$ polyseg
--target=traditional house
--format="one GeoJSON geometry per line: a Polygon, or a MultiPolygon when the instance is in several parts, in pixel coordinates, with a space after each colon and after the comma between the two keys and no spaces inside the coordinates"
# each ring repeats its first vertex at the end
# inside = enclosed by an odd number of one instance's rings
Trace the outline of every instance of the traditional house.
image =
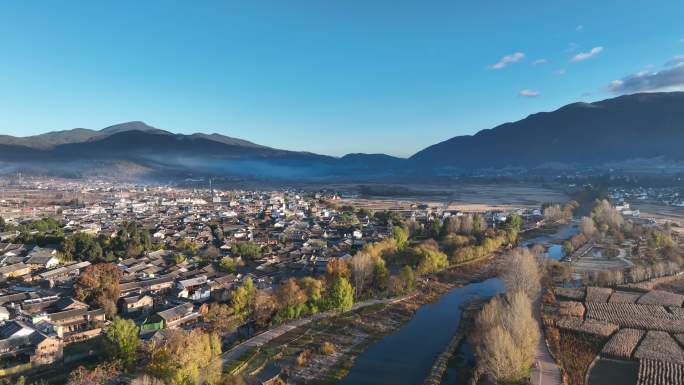
{"type": "Polygon", "coordinates": [[[154,304],[153,298],[148,295],[134,295],[126,297],[119,299],[119,307],[122,314],[129,315],[136,314],[138,313],[143,315],[148,314],[152,311],[154,304]]]}
{"type": "Polygon", "coordinates": [[[163,327],[168,328],[174,328],[191,322],[198,318],[200,314],[193,310],[194,306],[190,303],[185,303],[157,313],[151,317],[148,323],[163,322],[163,327]]]}

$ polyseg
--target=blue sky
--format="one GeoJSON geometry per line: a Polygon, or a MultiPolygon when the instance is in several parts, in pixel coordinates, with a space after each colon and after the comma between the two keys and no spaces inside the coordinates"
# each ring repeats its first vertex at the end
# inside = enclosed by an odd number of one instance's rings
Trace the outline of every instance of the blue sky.
{"type": "Polygon", "coordinates": [[[176,132],[217,132],[280,148],[339,155],[351,152],[382,152],[405,157],[429,145],[457,135],[467,134],[576,101],[591,101],[637,91],[684,89],[684,45],[684,1],[616,1],[510,0],[444,1],[423,0],[179,1],[34,1],[8,0],[0,3],[0,133],[23,136],[75,127],[100,128],[123,121],[142,120],[154,126],[176,132]]]}

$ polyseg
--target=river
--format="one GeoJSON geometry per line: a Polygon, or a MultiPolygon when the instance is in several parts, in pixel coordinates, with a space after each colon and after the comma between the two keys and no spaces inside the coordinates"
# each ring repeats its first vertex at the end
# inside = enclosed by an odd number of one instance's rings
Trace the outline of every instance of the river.
{"type": "Polygon", "coordinates": [[[462,311],[461,306],[473,300],[491,297],[504,291],[504,285],[497,277],[480,282],[469,284],[449,291],[437,301],[420,307],[412,319],[398,330],[376,342],[358,356],[350,372],[337,384],[346,385],[420,385],[428,375],[436,358],[445,348],[458,329],[462,311]]]}
{"type": "Polygon", "coordinates": [[[576,221],[571,222],[560,226],[555,233],[549,234],[544,234],[521,242],[521,246],[526,247],[531,247],[532,245],[539,244],[547,247],[546,257],[550,259],[559,260],[563,258],[565,254],[563,249],[559,242],[570,238],[579,232],[576,221]]]}
{"type": "MultiPolygon", "coordinates": [[[[505,291],[504,283],[497,277],[480,282],[469,284],[449,291],[436,302],[422,306],[408,323],[393,333],[379,340],[358,356],[348,375],[337,383],[341,385],[421,385],[428,375],[437,357],[446,347],[458,329],[461,318],[461,306],[473,300],[488,298],[505,291]]],[[[563,258],[563,251],[558,242],[571,237],[578,232],[576,223],[572,222],[558,228],[555,233],[542,235],[523,242],[521,246],[531,246],[535,244],[541,244],[548,247],[547,257],[557,260],[563,258]]],[[[447,370],[444,384],[457,384],[462,382],[456,370],[452,368],[447,370]]],[[[458,355],[467,360],[473,358],[469,345],[460,346],[458,355]]]]}

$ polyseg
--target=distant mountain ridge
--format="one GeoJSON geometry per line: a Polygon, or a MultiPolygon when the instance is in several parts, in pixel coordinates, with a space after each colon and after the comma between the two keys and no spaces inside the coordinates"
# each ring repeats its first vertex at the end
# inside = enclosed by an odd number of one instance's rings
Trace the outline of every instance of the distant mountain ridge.
{"type": "Polygon", "coordinates": [[[369,180],[387,178],[402,179],[411,178],[481,174],[535,173],[541,170],[574,170],[584,168],[636,169],[659,172],[684,169],[684,92],[627,95],[592,103],[573,103],[551,112],[536,113],[516,122],[507,123],[471,135],[457,136],[419,151],[408,159],[398,158],[383,154],[349,154],[339,158],[311,153],[278,149],[218,134],[195,133],[190,135],[176,134],[135,121],[114,125],[98,131],[80,128],[26,137],[0,136],[0,173],[20,171],[51,174],[84,175],[115,174],[124,169],[132,170],[140,176],[175,177],[181,176],[214,175],[274,179],[369,180]]]}
{"type": "Polygon", "coordinates": [[[647,159],[660,158],[680,162],[684,157],[681,147],[684,143],[684,92],[665,93],[647,93],[627,95],[592,103],[572,103],[552,112],[537,113],[519,121],[500,125],[494,128],[480,131],[474,135],[458,136],[431,146],[410,157],[409,161],[418,167],[445,171],[449,170],[498,169],[509,167],[534,168],[549,164],[561,164],[579,166],[599,166],[609,162],[615,163],[635,159],[647,159]]]}

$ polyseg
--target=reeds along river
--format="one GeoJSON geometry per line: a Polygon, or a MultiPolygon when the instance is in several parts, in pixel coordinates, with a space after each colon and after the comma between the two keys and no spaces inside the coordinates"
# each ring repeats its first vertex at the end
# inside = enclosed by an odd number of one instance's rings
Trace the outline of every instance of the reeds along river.
{"type": "Polygon", "coordinates": [[[358,356],[350,372],[337,384],[348,385],[420,385],[428,375],[436,358],[445,348],[458,329],[462,311],[461,306],[473,300],[489,298],[504,291],[504,285],[497,277],[483,281],[452,289],[437,301],[420,307],[412,319],[397,331],[381,339],[358,356]]]}

